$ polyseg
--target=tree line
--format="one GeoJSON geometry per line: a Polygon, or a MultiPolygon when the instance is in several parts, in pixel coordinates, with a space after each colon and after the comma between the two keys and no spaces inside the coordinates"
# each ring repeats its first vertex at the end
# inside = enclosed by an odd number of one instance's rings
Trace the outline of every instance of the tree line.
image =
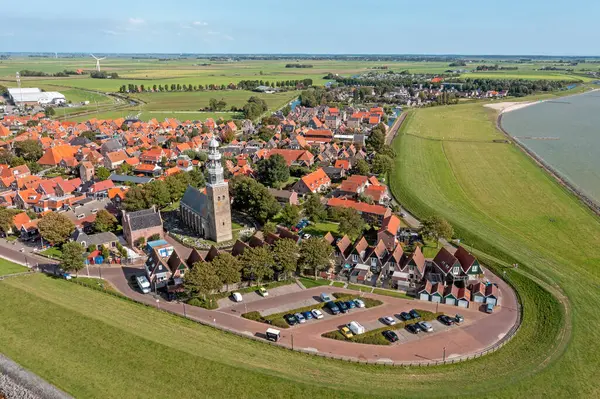
{"type": "Polygon", "coordinates": [[[126,85],[121,85],[118,91],[121,93],[134,92],[185,92],[231,90],[247,90],[252,91],[261,86],[284,88],[308,87],[313,84],[312,78],[300,80],[271,81],[265,80],[242,80],[237,85],[233,83],[226,85],[211,84],[203,85],[201,84],[195,85],[191,83],[187,84],[167,84],[139,85],[130,83],[126,85]]]}

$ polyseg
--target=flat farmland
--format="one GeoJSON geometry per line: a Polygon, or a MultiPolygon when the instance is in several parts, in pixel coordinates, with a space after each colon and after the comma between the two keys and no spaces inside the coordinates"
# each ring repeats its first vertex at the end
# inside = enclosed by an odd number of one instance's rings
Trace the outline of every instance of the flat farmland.
{"type": "Polygon", "coordinates": [[[596,327],[600,321],[597,303],[600,298],[600,224],[598,218],[512,144],[499,144],[490,141],[499,136],[492,117],[485,111],[481,111],[482,104],[455,105],[456,113],[446,113],[445,109],[432,108],[414,111],[408,118],[393,145],[398,155],[394,169],[390,177],[392,192],[403,205],[420,217],[436,214],[448,219],[455,228],[456,236],[468,245],[511,263],[517,262],[521,271],[538,277],[560,289],[564,300],[572,308],[565,317],[563,330],[572,332],[569,342],[562,353],[530,379],[529,388],[537,394],[550,387],[553,397],[570,396],[598,396],[600,387],[595,378],[596,359],[600,356],[600,332],[596,327]],[[438,140],[426,139],[436,131],[438,140]],[[474,117],[464,120],[465,113],[474,117]]]}
{"type": "Polygon", "coordinates": [[[224,100],[227,104],[226,109],[230,109],[233,106],[240,108],[244,106],[250,97],[254,96],[265,100],[269,108],[273,110],[283,106],[299,95],[298,91],[267,94],[241,90],[219,90],[217,91],[187,92],[173,92],[132,94],[131,96],[141,100],[146,103],[143,107],[145,111],[170,111],[174,110],[183,111],[196,111],[201,108],[208,107],[210,99],[224,100]]]}
{"type": "MultiPolygon", "coordinates": [[[[75,115],[67,118],[67,120],[82,122],[92,118],[101,119],[112,119],[125,118],[139,115],[139,120],[147,121],[154,118],[162,122],[165,118],[176,119],[181,121],[192,120],[204,121],[209,118],[216,120],[229,120],[242,118],[242,114],[229,112],[192,112],[178,111],[160,112],[146,111],[142,109],[134,108],[124,108],[124,109],[95,112],[91,114],[79,116],[75,115]]],[[[61,111],[58,111],[58,116],[62,116],[61,111]]],[[[94,108],[87,108],[92,111],[94,108]]]]}

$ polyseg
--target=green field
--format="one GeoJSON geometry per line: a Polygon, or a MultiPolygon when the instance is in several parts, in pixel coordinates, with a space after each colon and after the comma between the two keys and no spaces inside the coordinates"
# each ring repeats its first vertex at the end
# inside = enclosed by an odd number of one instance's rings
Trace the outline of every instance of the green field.
{"type": "Polygon", "coordinates": [[[25,272],[29,270],[27,267],[19,265],[1,258],[0,259],[0,276],[3,276],[11,274],[25,272]]]}
{"type": "MultiPolygon", "coordinates": [[[[558,303],[544,289],[518,274],[509,272],[510,278],[520,291],[526,308],[524,324],[517,336],[500,351],[480,359],[449,366],[414,368],[398,368],[360,365],[301,354],[220,332],[174,316],[63,280],[37,275],[8,279],[0,282],[0,352],[74,396],[90,398],[195,397],[210,396],[247,398],[267,395],[274,398],[315,397],[333,398],[386,397],[447,397],[450,392],[466,396],[501,397],[527,395],[538,366],[556,345],[562,319],[558,303]]],[[[538,392],[552,393],[555,387],[540,385],[538,392]]]]}
{"type": "Polygon", "coordinates": [[[565,321],[565,329],[572,332],[568,346],[563,354],[552,362],[548,361],[535,377],[529,379],[529,387],[536,392],[551,388],[552,397],[577,396],[597,396],[600,386],[594,377],[600,352],[600,333],[596,327],[600,319],[598,308],[600,275],[600,225],[597,217],[576,199],[542,171],[513,145],[492,143],[493,139],[502,137],[494,126],[495,113],[476,103],[452,107],[424,109],[410,113],[394,146],[398,154],[395,169],[391,176],[393,194],[412,212],[421,217],[436,213],[448,219],[463,242],[511,263],[519,262],[519,269],[540,277],[561,289],[568,298],[570,310],[565,321]]]}

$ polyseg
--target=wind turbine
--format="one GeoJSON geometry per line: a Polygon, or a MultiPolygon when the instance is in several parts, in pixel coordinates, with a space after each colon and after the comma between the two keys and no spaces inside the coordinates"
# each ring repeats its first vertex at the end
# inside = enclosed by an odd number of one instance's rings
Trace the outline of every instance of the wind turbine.
{"type": "Polygon", "coordinates": [[[100,58],[97,57],[92,54],[90,54],[96,61],[96,71],[100,72],[100,61],[106,59],[106,57],[100,58]]]}

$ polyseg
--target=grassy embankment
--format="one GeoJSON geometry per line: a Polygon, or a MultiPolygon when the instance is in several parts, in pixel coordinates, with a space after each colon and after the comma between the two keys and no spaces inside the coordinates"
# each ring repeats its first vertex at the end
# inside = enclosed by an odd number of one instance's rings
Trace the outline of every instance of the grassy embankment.
{"type": "MultiPolygon", "coordinates": [[[[512,281],[517,275],[522,280],[526,274],[547,282],[567,304],[568,314],[555,316],[546,326],[553,329],[560,328],[569,345],[563,348],[558,340],[555,355],[536,368],[536,374],[512,386],[523,388],[523,394],[548,395],[554,397],[575,396],[597,396],[600,386],[594,377],[600,350],[600,333],[596,327],[600,319],[598,308],[600,275],[600,225],[596,216],[513,145],[492,141],[506,138],[495,129],[496,113],[477,103],[458,106],[417,110],[410,114],[394,144],[398,155],[392,178],[391,192],[411,211],[421,218],[436,213],[450,220],[463,243],[508,263],[520,263],[517,271],[509,270],[512,281]]],[[[524,299],[525,316],[535,311],[524,299]]],[[[538,304],[543,300],[538,298],[534,302],[538,304]]],[[[537,325],[541,332],[545,327],[537,325]]]]}

